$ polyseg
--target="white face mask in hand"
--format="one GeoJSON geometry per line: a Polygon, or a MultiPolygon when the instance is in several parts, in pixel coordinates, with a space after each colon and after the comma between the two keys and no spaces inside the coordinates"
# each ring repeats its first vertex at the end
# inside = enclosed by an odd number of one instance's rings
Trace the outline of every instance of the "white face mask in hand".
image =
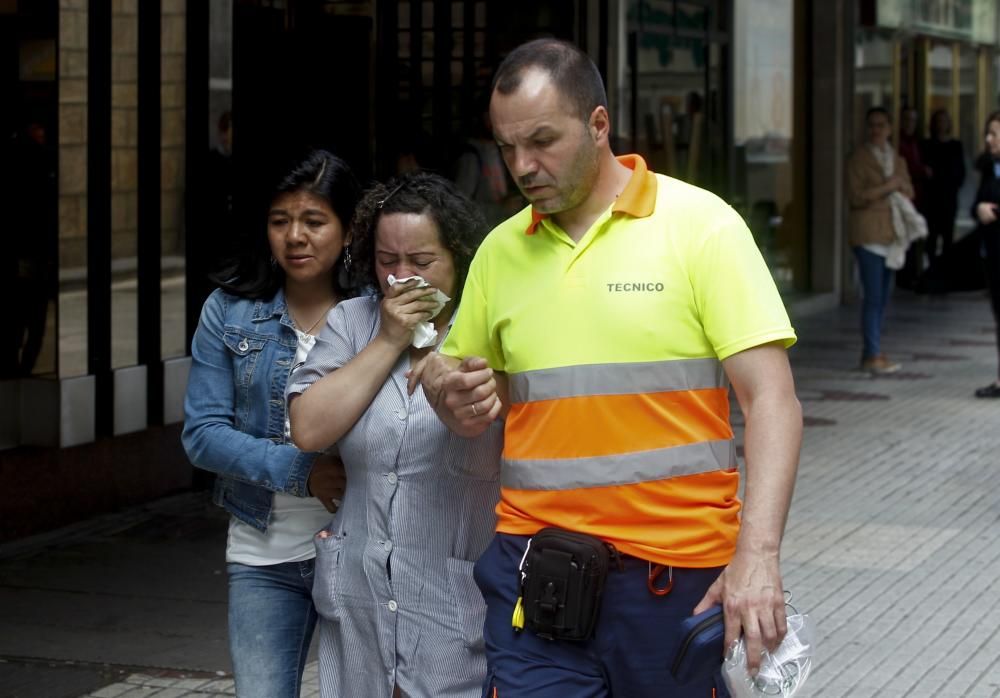
{"type": "MultiPolygon", "coordinates": [[[[418,324],[414,331],[414,335],[411,345],[416,348],[423,348],[434,345],[437,341],[438,333],[431,322],[427,321],[418,324]]],[[[432,311],[430,319],[436,317],[451,299],[438,288],[429,298],[437,305],[432,311]]],[[[418,282],[417,288],[424,288],[430,286],[421,276],[414,276],[403,278],[397,278],[391,274],[386,278],[390,287],[398,283],[404,283],[415,278],[418,282]]]]}
{"type": "Polygon", "coordinates": [[[795,694],[805,681],[810,671],[815,650],[814,627],[808,615],[795,614],[787,616],[787,633],[782,642],[773,653],[765,651],[757,676],[752,678],[747,673],[746,648],[742,637],[728,651],[723,667],[723,677],[732,698],[763,698],[772,697],[789,698],[795,694]]]}

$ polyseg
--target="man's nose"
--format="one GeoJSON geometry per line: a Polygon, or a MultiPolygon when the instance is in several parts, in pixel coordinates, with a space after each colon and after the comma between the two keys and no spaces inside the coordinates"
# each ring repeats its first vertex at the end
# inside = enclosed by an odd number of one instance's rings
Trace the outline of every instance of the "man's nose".
{"type": "Polygon", "coordinates": [[[536,163],[532,155],[527,149],[519,148],[515,148],[512,164],[512,175],[516,178],[533,175],[537,169],[536,163]]]}

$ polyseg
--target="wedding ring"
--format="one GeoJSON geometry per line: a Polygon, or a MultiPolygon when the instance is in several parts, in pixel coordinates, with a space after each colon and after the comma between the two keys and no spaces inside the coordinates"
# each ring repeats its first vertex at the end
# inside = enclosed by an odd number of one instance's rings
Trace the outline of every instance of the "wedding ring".
{"type": "Polygon", "coordinates": [[[477,408],[476,407],[475,403],[472,403],[471,405],[473,414],[474,416],[478,416],[477,408]]]}

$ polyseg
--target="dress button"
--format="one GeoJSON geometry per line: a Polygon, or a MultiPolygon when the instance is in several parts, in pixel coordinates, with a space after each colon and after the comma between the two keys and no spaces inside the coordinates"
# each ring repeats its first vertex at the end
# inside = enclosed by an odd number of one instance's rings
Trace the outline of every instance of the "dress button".
{"type": "Polygon", "coordinates": [[[396,411],[397,417],[398,417],[400,421],[406,421],[406,420],[408,416],[407,412],[405,409],[401,409],[396,411]]]}
{"type": "Polygon", "coordinates": [[[395,485],[398,481],[398,475],[394,472],[390,472],[386,474],[386,478],[390,485],[395,485]]]}
{"type": "Polygon", "coordinates": [[[392,612],[396,612],[398,608],[398,605],[396,601],[392,600],[390,600],[387,605],[389,610],[392,612]]]}
{"type": "Polygon", "coordinates": [[[391,541],[387,540],[383,542],[383,548],[388,552],[392,550],[393,545],[391,541]]]}

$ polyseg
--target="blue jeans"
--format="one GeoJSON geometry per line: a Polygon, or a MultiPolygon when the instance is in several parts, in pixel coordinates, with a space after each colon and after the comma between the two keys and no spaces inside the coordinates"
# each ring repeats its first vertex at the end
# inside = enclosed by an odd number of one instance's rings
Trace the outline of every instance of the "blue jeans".
{"type": "Polygon", "coordinates": [[[229,640],[237,693],[240,698],[299,698],[302,675],[317,617],[311,594],[314,568],[314,560],[264,566],[250,566],[234,563],[227,564],[229,579],[229,640]]]}
{"type": "Polygon", "coordinates": [[[880,348],[881,335],[885,311],[891,294],[894,272],[885,266],[885,258],[862,247],[856,245],[853,249],[857,262],[863,289],[862,321],[863,349],[862,360],[869,359],[881,353],[880,348]]]}
{"type": "MultiPolygon", "coordinates": [[[[688,618],[723,568],[674,569],[672,590],[665,596],[655,596],[647,589],[648,563],[630,556],[623,556],[624,571],[614,567],[609,570],[594,637],[584,642],[544,640],[528,630],[514,632],[510,618],[519,592],[519,565],[529,537],[498,533],[475,566],[475,578],[488,607],[484,632],[488,669],[483,698],[607,698],[614,695],[630,698],[660,698],[667,696],[690,698],[722,698],[728,695],[719,672],[695,685],[679,686],[672,677],[671,665],[681,643],[679,624],[688,618]]],[[[723,658],[720,647],[717,664],[721,668],[723,658]]]]}

